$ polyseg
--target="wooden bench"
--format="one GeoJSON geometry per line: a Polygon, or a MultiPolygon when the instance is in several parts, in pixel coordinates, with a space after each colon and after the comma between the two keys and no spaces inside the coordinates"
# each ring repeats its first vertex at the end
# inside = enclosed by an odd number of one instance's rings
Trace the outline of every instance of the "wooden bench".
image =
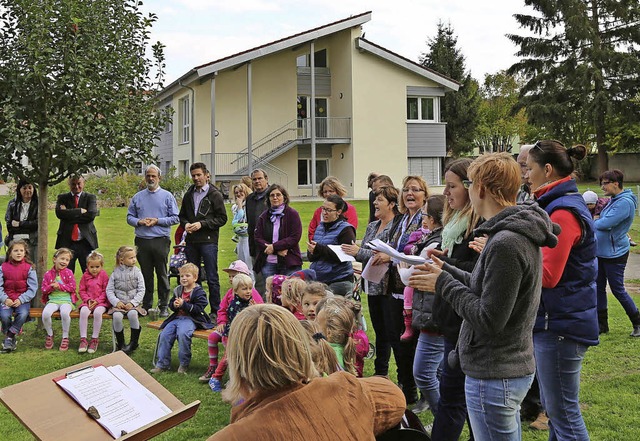
{"type": "MultiPolygon", "coordinates": [[[[196,329],[191,337],[206,340],[208,340],[209,335],[216,330],[213,328],[211,329],[196,329]]],[[[165,320],[158,320],[147,323],[146,327],[152,329],[159,331],[162,324],[165,320]]],[[[154,348],[152,362],[155,367],[155,363],[156,365],[157,350],[159,342],[160,334],[158,334],[157,340],[154,348]]]]}

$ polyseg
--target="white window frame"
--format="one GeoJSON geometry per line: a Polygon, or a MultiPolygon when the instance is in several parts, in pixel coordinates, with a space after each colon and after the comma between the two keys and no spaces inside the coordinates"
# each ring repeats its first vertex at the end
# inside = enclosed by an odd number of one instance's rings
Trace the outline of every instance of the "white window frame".
{"type": "MultiPolygon", "coordinates": [[[[302,184],[298,182],[298,188],[304,188],[311,187],[311,168],[312,158],[298,158],[298,162],[301,161],[306,161],[307,176],[306,183],[302,184]]],[[[330,168],[330,158],[316,158],[316,168],[319,162],[323,161],[327,163],[326,164],[327,176],[331,176],[330,168]]],[[[324,178],[319,180],[319,177],[316,173],[317,186],[324,178]]],[[[298,180],[301,178],[298,176],[298,180]]]]}
{"type": "Polygon", "coordinates": [[[173,115],[172,106],[170,105],[165,106],[165,110],[169,116],[169,117],[166,123],[165,129],[165,133],[172,133],[173,129],[173,115]]]}
{"type": "Polygon", "coordinates": [[[409,119],[407,114],[407,123],[423,123],[428,122],[432,123],[435,122],[439,122],[439,97],[429,96],[407,96],[407,103],[409,99],[417,99],[418,119],[409,119]],[[433,100],[433,119],[424,119],[422,116],[422,99],[428,99],[433,100]]]}
{"type": "Polygon", "coordinates": [[[180,144],[185,144],[190,142],[190,128],[191,124],[190,105],[190,99],[188,96],[179,100],[180,116],[180,144]]]}

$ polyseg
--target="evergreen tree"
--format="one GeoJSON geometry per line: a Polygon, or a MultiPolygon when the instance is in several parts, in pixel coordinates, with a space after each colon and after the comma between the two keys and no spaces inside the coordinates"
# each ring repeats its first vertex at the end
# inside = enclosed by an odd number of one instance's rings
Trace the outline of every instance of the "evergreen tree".
{"type": "Polygon", "coordinates": [[[532,7],[536,15],[515,14],[520,27],[533,32],[533,36],[507,35],[519,48],[517,55],[523,58],[509,69],[509,73],[519,72],[527,79],[521,93],[520,105],[526,108],[531,123],[542,126],[567,142],[588,142],[588,140],[571,138],[578,128],[588,125],[594,135],[598,151],[598,169],[600,173],[608,169],[607,144],[612,142],[610,122],[629,119],[634,106],[629,105],[630,100],[640,92],[640,3],[636,0],[563,0],[559,1],[535,0],[525,0],[525,5],[532,7]]]}
{"type": "Polygon", "coordinates": [[[423,66],[436,71],[460,83],[462,87],[455,93],[450,93],[440,98],[441,108],[441,120],[447,123],[446,134],[446,140],[447,152],[455,157],[472,151],[476,128],[478,123],[478,110],[480,102],[479,86],[466,69],[464,57],[457,45],[457,38],[451,25],[439,21],[435,38],[429,38],[427,42],[428,51],[422,54],[420,62],[423,66]]]}

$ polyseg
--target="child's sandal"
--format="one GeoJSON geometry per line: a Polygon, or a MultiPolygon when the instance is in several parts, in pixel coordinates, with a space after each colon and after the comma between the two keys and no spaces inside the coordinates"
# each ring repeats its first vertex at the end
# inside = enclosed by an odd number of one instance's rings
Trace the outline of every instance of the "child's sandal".
{"type": "Polygon", "coordinates": [[[54,342],[53,335],[47,335],[46,339],[45,340],[45,349],[50,350],[53,348],[54,344],[54,342]]]}
{"type": "Polygon", "coordinates": [[[61,341],[61,343],[59,349],[61,351],[67,351],[69,347],[69,339],[67,338],[63,338],[61,341]]]}

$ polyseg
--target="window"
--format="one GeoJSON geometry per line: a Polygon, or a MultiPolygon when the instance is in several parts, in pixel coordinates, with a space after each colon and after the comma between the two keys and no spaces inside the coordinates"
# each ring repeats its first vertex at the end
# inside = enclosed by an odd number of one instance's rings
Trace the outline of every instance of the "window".
{"type": "Polygon", "coordinates": [[[435,99],[432,97],[407,97],[407,120],[413,120],[434,121],[436,120],[435,116],[436,112],[435,105],[435,99]]]}
{"type": "MultiPolygon", "coordinates": [[[[312,159],[298,159],[298,185],[301,186],[311,185],[311,167],[312,159]]],[[[316,184],[318,184],[324,179],[328,176],[329,160],[327,159],[316,159],[316,184]]]]}
{"type": "MultiPolygon", "coordinates": [[[[325,48],[321,50],[316,52],[315,53],[314,67],[319,68],[324,68],[328,67],[327,58],[327,52],[325,48]]],[[[310,67],[311,65],[310,54],[304,54],[297,57],[296,62],[297,67],[310,67]]]]}
{"type": "Polygon", "coordinates": [[[167,119],[165,127],[165,133],[171,133],[173,129],[173,110],[171,105],[169,105],[165,107],[164,112],[165,110],[165,115],[167,115],[167,119]]]}
{"type": "Polygon", "coordinates": [[[191,123],[190,106],[190,102],[189,97],[185,97],[179,101],[180,117],[180,126],[181,130],[180,135],[180,143],[186,143],[190,142],[190,127],[191,123]]]}

